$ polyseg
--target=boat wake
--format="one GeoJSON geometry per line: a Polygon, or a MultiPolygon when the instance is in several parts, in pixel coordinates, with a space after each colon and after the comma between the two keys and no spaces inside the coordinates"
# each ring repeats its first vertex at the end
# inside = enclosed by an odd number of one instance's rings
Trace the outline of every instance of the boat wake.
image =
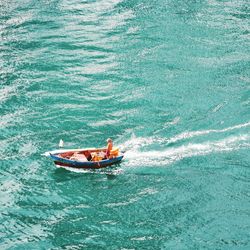
{"type": "Polygon", "coordinates": [[[247,123],[231,127],[220,130],[209,130],[186,132],[180,134],[169,139],[163,139],[155,137],[145,138],[132,136],[131,139],[119,146],[126,151],[124,164],[129,167],[140,166],[165,166],[186,158],[187,158],[215,153],[230,151],[242,149],[250,147],[250,134],[245,131],[245,133],[236,135],[230,135],[221,139],[205,141],[206,142],[197,143],[187,142],[186,140],[195,136],[199,136],[206,135],[210,133],[220,133],[232,131],[236,129],[244,128],[250,126],[250,122],[247,123]],[[169,146],[169,143],[173,143],[178,141],[183,145],[179,146],[169,146]],[[153,148],[159,148],[159,144],[163,150],[153,150],[153,148]]]}

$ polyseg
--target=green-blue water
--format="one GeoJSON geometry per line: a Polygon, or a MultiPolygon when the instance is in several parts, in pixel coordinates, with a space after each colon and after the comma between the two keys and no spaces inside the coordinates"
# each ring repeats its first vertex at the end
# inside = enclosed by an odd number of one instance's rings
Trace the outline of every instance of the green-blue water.
{"type": "Polygon", "coordinates": [[[248,0],[220,1],[174,0],[142,1],[134,0],[40,0],[0,1],[0,7],[0,170],[0,249],[250,249],[250,70],[250,12],[248,0]],[[110,169],[96,172],[81,171],[77,172],[56,168],[51,161],[40,154],[57,148],[60,139],[64,140],[66,148],[91,147],[103,147],[107,137],[112,137],[117,145],[126,150],[125,159],[120,165],[110,169]]]}

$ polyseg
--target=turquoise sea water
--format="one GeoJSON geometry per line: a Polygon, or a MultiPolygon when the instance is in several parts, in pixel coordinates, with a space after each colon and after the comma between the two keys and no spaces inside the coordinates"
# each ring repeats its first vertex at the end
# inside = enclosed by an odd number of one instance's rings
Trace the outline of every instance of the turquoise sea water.
{"type": "Polygon", "coordinates": [[[250,70],[250,37],[249,0],[226,1],[168,0],[149,1],[123,0],[40,0],[0,1],[0,157],[0,249],[250,249],[250,243],[250,70]],[[50,160],[40,155],[46,151],[56,149],[60,138],[64,140],[66,148],[104,146],[107,137],[112,137],[117,145],[126,151],[124,161],[114,168],[94,172],[57,169],[50,160]]]}

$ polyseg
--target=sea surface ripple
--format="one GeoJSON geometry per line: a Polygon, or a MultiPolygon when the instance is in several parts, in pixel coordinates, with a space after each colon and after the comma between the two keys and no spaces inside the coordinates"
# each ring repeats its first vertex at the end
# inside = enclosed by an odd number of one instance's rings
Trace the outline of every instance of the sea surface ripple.
{"type": "Polygon", "coordinates": [[[1,159],[0,192],[0,249],[250,249],[250,164],[250,36],[249,1],[245,0],[232,1],[160,0],[156,1],[136,0],[15,0],[0,2],[0,155],[1,159]],[[89,147],[103,147],[107,137],[112,137],[116,145],[126,151],[124,161],[113,168],[96,171],[69,171],[69,169],[55,168],[52,162],[40,154],[57,148],[60,139],[64,140],[66,148],[89,147]]]}

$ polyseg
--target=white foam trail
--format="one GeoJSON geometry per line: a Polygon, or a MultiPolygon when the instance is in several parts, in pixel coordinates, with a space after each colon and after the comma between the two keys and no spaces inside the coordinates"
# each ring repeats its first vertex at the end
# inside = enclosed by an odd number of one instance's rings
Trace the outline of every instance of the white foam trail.
{"type": "Polygon", "coordinates": [[[129,139],[129,143],[125,143],[125,144],[118,147],[121,148],[119,147],[123,148],[125,150],[133,149],[135,150],[151,144],[155,143],[156,139],[151,137],[145,138],[141,137],[137,137],[133,134],[130,140],[129,139]]]}
{"type": "Polygon", "coordinates": [[[250,147],[250,135],[245,134],[238,136],[230,136],[225,139],[211,142],[211,141],[203,143],[198,144],[194,144],[190,143],[179,147],[171,148],[161,151],[155,151],[141,152],[137,150],[131,150],[127,151],[125,156],[127,160],[126,164],[130,166],[165,166],[172,163],[188,157],[204,155],[208,154],[213,153],[228,151],[237,150],[241,148],[246,148],[250,147]]]}
{"type": "Polygon", "coordinates": [[[172,143],[176,142],[180,140],[191,138],[196,136],[205,135],[211,133],[221,133],[231,131],[233,130],[242,128],[250,126],[250,122],[248,122],[246,123],[237,125],[223,129],[219,130],[212,129],[210,130],[192,131],[184,132],[172,138],[168,139],[167,140],[168,143],[172,143]]]}
{"type": "Polygon", "coordinates": [[[130,139],[126,142],[119,145],[118,146],[121,150],[126,151],[134,151],[153,144],[162,145],[164,145],[187,139],[198,136],[206,135],[212,133],[222,133],[235,130],[237,129],[244,128],[250,126],[250,122],[245,123],[237,125],[219,130],[214,129],[206,130],[194,131],[190,131],[184,132],[171,138],[153,137],[145,137],[147,138],[140,137],[136,137],[133,133],[130,139]]]}
{"type": "Polygon", "coordinates": [[[57,168],[62,168],[69,171],[77,173],[94,174],[116,175],[118,175],[122,173],[124,171],[121,169],[117,169],[111,168],[105,169],[107,168],[99,169],[84,169],[68,167],[56,165],[57,168]]]}

